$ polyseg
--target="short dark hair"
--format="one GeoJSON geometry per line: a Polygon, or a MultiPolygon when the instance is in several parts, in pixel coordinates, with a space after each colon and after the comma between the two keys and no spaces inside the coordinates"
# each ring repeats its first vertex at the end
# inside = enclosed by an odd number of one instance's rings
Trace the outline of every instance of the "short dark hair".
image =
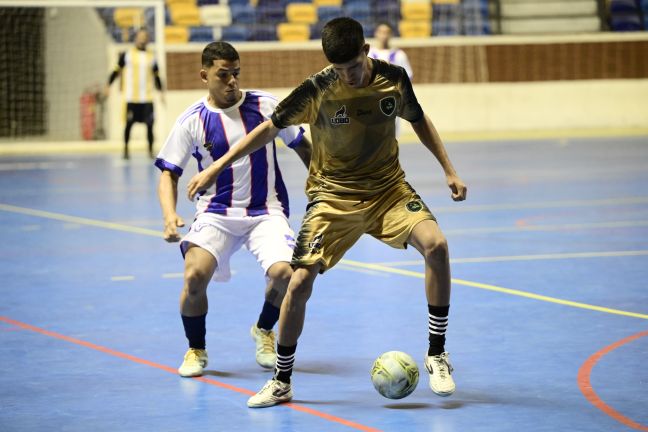
{"type": "Polygon", "coordinates": [[[212,67],[215,60],[221,60],[234,61],[239,60],[239,55],[235,48],[229,43],[221,41],[209,43],[204,49],[202,53],[202,66],[206,68],[212,67]]]}
{"type": "Polygon", "coordinates": [[[350,61],[358,55],[365,42],[363,29],[361,24],[357,21],[348,17],[340,17],[332,20],[326,23],[322,30],[322,45],[324,53],[329,62],[334,63],[345,63],[350,61]]]}

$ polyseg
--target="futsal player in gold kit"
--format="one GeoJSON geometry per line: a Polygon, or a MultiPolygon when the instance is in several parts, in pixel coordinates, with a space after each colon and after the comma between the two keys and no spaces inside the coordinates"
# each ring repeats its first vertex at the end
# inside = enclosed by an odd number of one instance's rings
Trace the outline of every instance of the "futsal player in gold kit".
{"type": "Polygon", "coordinates": [[[291,263],[294,269],[281,309],[275,374],[258,393],[248,400],[248,407],[267,407],[292,400],[291,378],[298,339],[303,329],[306,306],[317,275],[333,267],[363,234],[367,233],[396,249],[411,245],[423,255],[425,262],[425,289],[429,314],[429,343],[425,361],[433,392],[443,397],[454,393],[453,369],[444,346],[450,300],[450,274],[447,242],[430,210],[406,181],[398,159],[398,145],[395,135],[395,117],[400,117],[410,122],[419,139],[433,154],[443,169],[453,200],[460,201],[466,198],[467,187],[458,176],[434,127],[419,105],[404,68],[368,58],[369,45],[365,43],[362,26],[355,20],[344,17],[329,21],[322,30],[323,51],[331,65],[307,79],[276,107],[271,119],[261,124],[221,158],[190,180],[187,187],[190,199],[213,184],[219,173],[236,160],[249,154],[271,141],[283,127],[308,123],[311,129],[313,148],[306,188],[309,201],[291,263]]]}

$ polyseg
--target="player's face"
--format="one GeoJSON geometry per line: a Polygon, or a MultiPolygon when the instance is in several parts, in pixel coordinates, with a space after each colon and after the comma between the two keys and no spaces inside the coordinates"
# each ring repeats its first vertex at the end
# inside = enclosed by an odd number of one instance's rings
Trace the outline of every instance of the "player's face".
{"type": "Polygon", "coordinates": [[[135,39],[135,43],[136,47],[140,49],[144,49],[146,46],[148,42],[148,33],[144,31],[139,31],[141,32],[138,32],[135,39]]]}
{"type": "Polygon", "coordinates": [[[366,87],[369,83],[371,71],[367,56],[369,49],[369,45],[365,44],[361,50],[357,57],[346,63],[334,63],[333,66],[339,77],[342,81],[351,87],[356,88],[366,87]]]}
{"type": "Polygon", "coordinates": [[[375,30],[374,36],[377,40],[378,44],[381,48],[387,48],[390,39],[392,35],[392,31],[388,26],[383,24],[378,26],[375,30]]]}
{"type": "Polygon", "coordinates": [[[220,59],[221,60],[214,60],[213,64],[210,68],[201,70],[201,78],[207,85],[210,97],[216,105],[221,108],[226,108],[231,106],[238,102],[241,96],[239,88],[239,84],[240,64],[239,60],[232,61],[220,59]]]}

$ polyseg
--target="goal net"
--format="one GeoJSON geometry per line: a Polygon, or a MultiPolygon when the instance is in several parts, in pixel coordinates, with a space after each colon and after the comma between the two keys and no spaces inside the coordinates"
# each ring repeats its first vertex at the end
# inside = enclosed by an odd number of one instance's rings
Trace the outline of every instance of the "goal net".
{"type": "MultiPolygon", "coordinates": [[[[130,45],[135,32],[142,27],[149,31],[162,76],[164,74],[163,39],[164,14],[163,0],[24,0],[20,2],[0,0],[0,141],[66,141],[118,139],[107,135],[111,118],[124,116],[119,102],[111,102],[109,108],[102,92],[109,76],[116,64],[119,51],[130,45]]],[[[119,99],[118,83],[114,83],[110,99],[119,99]]]]}

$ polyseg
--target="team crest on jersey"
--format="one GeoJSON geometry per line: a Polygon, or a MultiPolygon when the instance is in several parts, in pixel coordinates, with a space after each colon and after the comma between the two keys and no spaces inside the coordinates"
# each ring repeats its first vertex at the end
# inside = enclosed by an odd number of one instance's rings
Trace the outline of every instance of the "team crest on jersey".
{"type": "Polygon", "coordinates": [[[343,105],[335,112],[334,117],[330,118],[331,124],[334,125],[350,124],[350,119],[347,115],[346,109],[346,105],[343,105]]]}
{"type": "Polygon", "coordinates": [[[391,116],[395,111],[396,107],[396,100],[394,96],[389,96],[387,97],[383,98],[379,101],[379,105],[381,112],[387,116],[391,116]]]}
{"type": "Polygon", "coordinates": [[[203,145],[203,146],[211,155],[211,152],[213,148],[213,144],[209,142],[205,142],[203,145]]]}
{"type": "Polygon", "coordinates": [[[415,200],[407,203],[406,206],[407,210],[414,213],[417,212],[421,211],[424,205],[420,202],[422,201],[415,200]]]}

